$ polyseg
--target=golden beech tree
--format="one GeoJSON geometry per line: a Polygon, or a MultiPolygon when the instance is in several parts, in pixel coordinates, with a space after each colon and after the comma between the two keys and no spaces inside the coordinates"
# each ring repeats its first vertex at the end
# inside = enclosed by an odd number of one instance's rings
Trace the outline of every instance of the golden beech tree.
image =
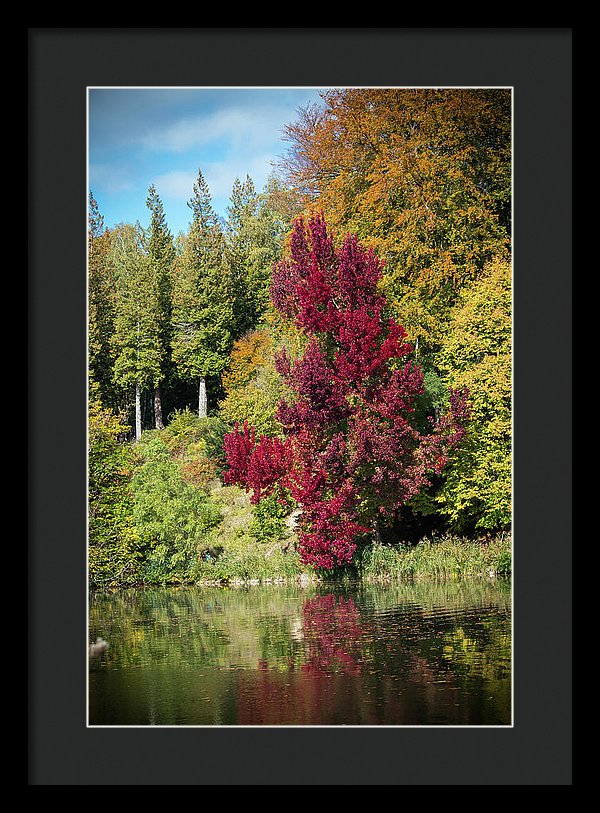
{"type": "Polygon", "coordinates": [[[507,89],[354,89],[333,89],[323,94],[324,109],[313,106],[301,111],[298,120],[285,129],[290,148],[281,165],[287,179],[301,197],[307,210],[319,206],[334,230],[355,233],[364,245],[373,247],[385,264],[383,280],[390,305],[399,313],[412,341],[420,339],[424,345],[436,346],[442,328],[441,317],[463,285],[478,276],[489,259],[506,251],[510,238],[511,208],[511,91],[507,89]]]}

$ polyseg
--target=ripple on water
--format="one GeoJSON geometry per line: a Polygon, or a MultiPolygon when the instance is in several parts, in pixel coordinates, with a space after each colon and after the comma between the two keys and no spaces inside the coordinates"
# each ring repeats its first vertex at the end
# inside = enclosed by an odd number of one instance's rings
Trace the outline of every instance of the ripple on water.
{"type": "Polygon", "coordinates": [[[302,590],[275,585],[243,591],[217,589],[120,591],[95,597],[90,603],[90,629],[112,643],[106,659],[90,667],[90,725],[509,725],[511,717],[511,657],[510,598],[507,592],[482,583],[461,586],[409,585],[369,588],[308,587],[302,590]]]}

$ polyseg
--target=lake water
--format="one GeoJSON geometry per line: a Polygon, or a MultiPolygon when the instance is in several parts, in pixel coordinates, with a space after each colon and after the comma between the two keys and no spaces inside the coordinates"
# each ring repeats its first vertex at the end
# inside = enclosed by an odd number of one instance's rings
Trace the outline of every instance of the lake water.
{"type": "Polygon", "coordinates": [[[391,585],[273,585],[221,588],[188,587],[132,589],[90,594],[89,623],[90,641],[100,636],[109,641],[109,649],[99,657],[89,659],[89,726],[504,726],[511,725],[511,583],[491,580],[391,585]]]}

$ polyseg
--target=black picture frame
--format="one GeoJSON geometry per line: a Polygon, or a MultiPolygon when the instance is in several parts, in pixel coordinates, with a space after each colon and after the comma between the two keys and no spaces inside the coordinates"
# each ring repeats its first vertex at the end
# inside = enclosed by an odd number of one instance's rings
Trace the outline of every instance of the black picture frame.
{"type": "Polygon", "coordinates": [[[572,785],[572,536],[571,523],[572,41],[571,28],[478,29],[356,28],[290,29],[268,28],[29,28],[29,529],[29,785],[572,785]],[[514,592],[514,726],[506,729],[118,729],[86,729],[86,538],[85,447],[86,415],[86,87],[91,86],[492,86],[514,88],[514,420],[514,592]]]}

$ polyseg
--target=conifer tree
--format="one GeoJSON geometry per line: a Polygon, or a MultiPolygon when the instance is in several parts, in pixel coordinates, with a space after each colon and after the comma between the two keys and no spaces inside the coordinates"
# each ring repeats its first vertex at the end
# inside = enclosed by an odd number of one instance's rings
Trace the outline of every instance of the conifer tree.
{"type": "Polygon", "coordinates": [[[235,305],[233,333],[236,340],[257,326],[269,305],[271,276],[274,263],[280,259],[281,238],[285,228],[283,222],[271,210],[267,202],[267,196],[257,194],[252,179],[248,175],[243,183],[236,177],[233,186],[228,211],[226,253],[226,262],[231,274],[235,305]]]}
{"type": "Polygon", "coordinates": [[[207,411],[206,378],[219,375],[226,366],[231,345],[232,299],[230,280],[223,263],[223,235],[212,206],[209,189],[200,170],[194,188],[194,194],[188,204],[193,214],[181,255],[176,258],[173,269],[172,286],[172,355],[180,377],[198,380],[198,415],[205,418],[207,411]]]}
{"type": "Polygon", "coordinates": [[[89,389],[91,397],[101,402],[106,406],[113,405],[112,362],[110,343],[112,333],[114,329],[114,304],[112,300],[112,270],[109,261],[110,233],[104,226],[104,219],[99,210],[98,203],[90,192],[88,214],[88,347],[89,389]]]}
{"type": "Polygon", "coordinates": [[[156,387],[161,380],[163,367],[163,348],[161,340],[160,297],[158,282],[145,242],[143,231],[138,226],[122,225],[115,230],[112,247],[112,257],[117,281],[115,301],[115,330],[112,340],[115,356],[113,375],[115,383],[125,388],[133,388],[135,393],[135,439],[140,440],[142,430],[141,407],[141,394],[143,390],[156,387]]]}
{"type": "Polygon", "coordinates": [[[89,253],[92,254],[92,244],[94,239],[99,237],[105,232],[104,223],[104,218],[100,212],[98,204],[91,191],[89,195],[88,218],[88,241],[89,253]]]}
{"type": "MultiPolygon", "coordinates": [[[[167,225],[163,205],[154,185],[150,185],[146,203],[151,212],[151,220],[148,238],[148,253],[156,279],[158,293],[159,321],[160,338],[163,349],[163,371],[162,380],[168,378],[171,365],[171,267],[174,260],[175,254],[172,236],[167,225]]],[[[155,427],[159,429],[164,428],[162,410],[161,387],[158,383],[154,392],[155,427]]]]}
{"type": "Polygon", "coordinates": [[[226,239],[225,258],[232,282],[232,291],[235,305],[234,310],[234,322],[232,326],[233,338],[238,339],[252,327],[253,319],[249,298],[249,290],[246,267],[249,249],[247,239],[242,226],[255,212],[257,205],[257,197],[254,185],[250,177],[246,176],[244,183],[238,177],[234,181],[230,198],[230,204],[227,209],[226,239]]]}

